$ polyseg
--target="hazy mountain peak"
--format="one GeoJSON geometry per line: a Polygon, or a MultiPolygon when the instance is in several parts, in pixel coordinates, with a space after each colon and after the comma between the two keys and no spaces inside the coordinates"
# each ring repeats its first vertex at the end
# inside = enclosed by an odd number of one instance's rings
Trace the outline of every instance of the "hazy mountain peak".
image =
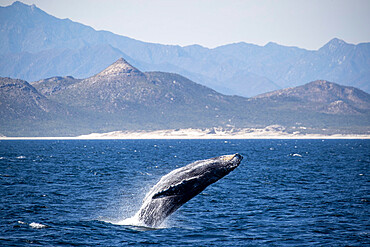
{"type": "Polygon", "coordinates": [[[331,40],[321,48],[318,50],[330,50],[328,51],[333,52],[337,50],[337,49],[346,46],[347,46],[351,45],[342,40],[337,38],[335,38],[331,40]]]}
{"type": "Polygon", "coordinates": [[[18,7],[29,7],[30,5],[25,4],[19,1],[15,1],[14,3],[9,6],[18,7]]]}
{"type": "Polygon", "coordinates": [[[275,42],[269,42],[263,47],[272,47],[281,46],[275,42]]]}
{"type": "Polygon", "coordinates": [[[329,44],[338,45],[342,45],[347,44],[345,41],[337,38],[334,38],[328,42],[329,44]]]}
{"type": "Polygon", "coordinates": [[[117,76],[134,74],[138,75],[142,75],[143,73],[134,67],[125,60],[125,59],[122,58],[118,59],[118,60],[98,74],[96,75],[99,76],[117,76]]]}
{"type": "Polygon", "coordinates": [[[9,8],[15,9],[17,11],[29,11],[33,12],[35,11],[39,11],[44,13],[44,11],[43,11],[36,6],[35,4],[29,5],[26,4],[22,2],[18,1],[14,2],[12,5],[6,6],[9,8]]]}

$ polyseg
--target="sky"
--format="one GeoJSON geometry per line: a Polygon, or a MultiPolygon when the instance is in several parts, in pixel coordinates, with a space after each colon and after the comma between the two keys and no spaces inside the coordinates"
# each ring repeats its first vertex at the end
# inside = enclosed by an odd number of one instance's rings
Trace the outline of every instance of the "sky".
{"type": "MultiPolygon", "coordinates": [[[[349,43],[356,44],[370,41],[370,0],[103,0],[22,0],[21,2],[28,4],[33,4],[50,14],[59,18],[68,18],[72,20],[92,27],[97,30],[106,30],[121,35],[147,42],[185,46],[195,44],[211,48],[226,44],[241,42],[263,45],[272,42],[288,46],[295,46],[311,50],[317,50],[333,38],[339,38],[349,43]]],[[[15,0],[0,0],[0,6],[6,6],[12,4],[15,0]]]]}

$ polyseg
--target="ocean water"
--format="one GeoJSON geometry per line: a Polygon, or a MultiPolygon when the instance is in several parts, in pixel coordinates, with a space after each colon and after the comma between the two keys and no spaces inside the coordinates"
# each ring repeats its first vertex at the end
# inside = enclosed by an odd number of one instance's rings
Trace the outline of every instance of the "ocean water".
{"type": "Polygon", "coordinates": [[[370,244],[370,140],[72,140],[65,141],[51,140],[47,141],[0,141],[0,246],[119,246],[132,245],[143,246],[155,244],[161,246],[365,246],[370,244]],[[185,204],[165,221],[159,229],[120,225],[116,223],[134,215],[139,208],[146,192],[164,175],[176,168],[197,160],[233,153],[240,153],[245,157],[239,167],[185,204]]]}

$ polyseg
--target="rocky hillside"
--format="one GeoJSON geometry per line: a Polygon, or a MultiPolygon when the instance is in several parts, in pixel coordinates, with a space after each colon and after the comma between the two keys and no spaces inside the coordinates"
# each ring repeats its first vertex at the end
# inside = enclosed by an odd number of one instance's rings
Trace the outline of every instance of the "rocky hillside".
{"type": "Polygon", "coordinates": [[[370,112],[370,95],[359,89],[351,87],[345,87],[328,81],[318,80],[298,87],[279,90],[256,96],[252,100],[264,102],[276,107],[282,106],[289,107],[289,109],[306,110],[312,110],[324,113],[333,114],[365,114],[370,112]]]}
{"type": "Polygon", "coordinates": [[[38,136],[57,135],[62,132],[66,133],[67,128],[73,133],[73,126],[79,126],[75,123],[76,113],[72,108],[61,105],[49,99],[40,93],[32,86],[27,82],[19,79],[3,78],[0,77],[0,135],[20,136],[38,136]]]}
{"type": "Polygon", "coordinates": [[[25,81],[17,79],[5,78],[0,78],[0,116],[7,116],[1,118],[2,122],[7,119],[17,119],[21,118],[26,119],[42,119],[49,113],[57,113],[59,109],[57,104],[47,98],[43,95],[38,92],[35,88],[25,81]]]}
{"type": "MultiPolygon", "coordinates": [[[[139,108],[145,108],[163,111],[173,110],[177,111],[180,108],[192,110],[197,109],[211,110],[218,107],[222,107],[222,104],[229,102],[234,97],[228,97],[218,93],[213,90],[193,82],[177,74],[158,72],[142,72],[121,58],[101,72],[91,77],[81,80],[71,80],[69,86],[65,80],[63,90],[56,90],[51,94],[49,94],[49,98],[66,105],[72,105],[78,107],[82,107],[88,110],[112,113],[115,112],[122,112],[139,108]]],[[[41,84],[38,81],[32,85],[41,84]]],[[[59,85],[58,82],[53,85],[59,85]]]]}
{"type": "Polygon", "coordinates": [[[46,96],[49,96],[54,94],[58,92],[59,91],[64,90],[69,86],[82,80],[76,79],[71,76],[66,76],[64,77],[53,77],[30,83],[35,88],[42,94],[46,96]]]}
{"type": "Polygon", "coordinates": [[[193,128],[209,128],[218,127],[232,131],[235,128],[262,128],[272,125],[283,125],[287,131],[296,132],[298,128],[302,131],[309,133],[367,133],[370,129],[369,123],[370,115],[370,95],[355,88],[342,86],[325,81],[315,81],[299,87],[275,91],[249,99],[236,96],[226,96],[177,74],[161,72],[143,72],[133,66],[124,59],[121,58],[95,75],[85,79],[76,79],[72,77],[54,77],[34,82],[30,85],[25,81],[7,78],[0,78],[0,134],[11,136],[66,136],[122,130],[147,130],[193,128]]]}

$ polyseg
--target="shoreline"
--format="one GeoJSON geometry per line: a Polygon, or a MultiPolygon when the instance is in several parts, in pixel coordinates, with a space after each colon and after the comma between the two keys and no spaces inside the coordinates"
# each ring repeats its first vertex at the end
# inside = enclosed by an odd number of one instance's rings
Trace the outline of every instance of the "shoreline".
{"type": "Polygon", "coordinates": [[[331,135],[319,134],[303,134],[298,132],[288,133],[281,129],[248,129],[230,130],[226,131],[221,129],[188,129],[147,131],[116,131],[105,133],[94,133],[70,137],[57,136],[49,137],[12,137],[0,136],[0,140],[145,140],[156,139],[160,140],[171,139],[177,140],[175,139],[183,140],[187,139],[192,140],[213,139],[217,140],[259,139],[370,139],[370,134],[354,135],[356,134],[335,134],[331,135]]]}
{"type": "Polygon", "coordinates": [[[211,137],[205,138],[183,137],[146,137],[140,138],[136,137],[118,138],[90,138],[68,137],[0,137],[0,141],[8,141],[25,140],[23,141],[32,140],[91,140],[321,140],[319,139],[326,140],[369,140],[370,138],[369,136],[307,136],[285,137],[273,137],[265,136],[263,137],[242,137],[238,138],[232,137],[211,137]]]}

